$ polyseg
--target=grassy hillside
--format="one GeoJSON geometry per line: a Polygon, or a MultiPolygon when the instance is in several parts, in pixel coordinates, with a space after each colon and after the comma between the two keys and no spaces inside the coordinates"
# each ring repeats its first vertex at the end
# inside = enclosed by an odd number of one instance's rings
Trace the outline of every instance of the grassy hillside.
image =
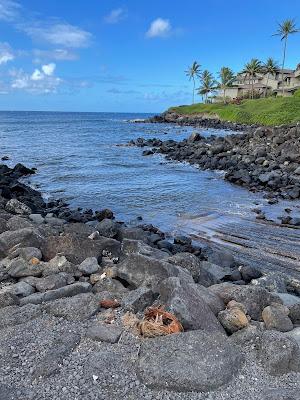
{"type": "Polygon", "coordinates": [[[201,103],[188,106],[182,106],[170,108],[169,111],[173,111],[180,114],[206,114],[217,115],[222,120],[240,123],[250,124],[273,125],[289,124],[291,123],[300,122],[300,97],[298,91],[293,97],[285,98],[281,97],[275,98],[266,98],[251,100],[245,100],[239,105],[230,104],[226,105],[222,103],[210,104],[203,104],[201,103]]]}

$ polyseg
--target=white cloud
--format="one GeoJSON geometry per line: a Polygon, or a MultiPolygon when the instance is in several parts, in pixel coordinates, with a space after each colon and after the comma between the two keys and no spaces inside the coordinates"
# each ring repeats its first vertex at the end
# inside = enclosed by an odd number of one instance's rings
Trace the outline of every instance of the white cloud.
{"type": "Polygon", "coordinates": [[[39,64],[43,62],[44,61],[48,60],[71,61],[76,60],[78,59],[78,55],[68,49],[62,49],[44,50],[34,49],[33,52],[34,57],[34,62],[39,64]]]}
{"type": "Polygon", "coordinates": [[[35,69],[33,73],[31,74],[30,79],[30,80],[35,81],[40,81],[52,76],[55,70],[56,66],[54,63],[49,63],[51,64],[46,64],[41,66],[42,71],[38,70],[40,69],[35,69]]]}
{"type": "Polygon", "coordinates": [[[151,24],[149,29],[146,34],[146,37],[150,38],[161,37],[168,37],[172,32],[172,27],[168,19],[156,18],[151,24]]]}
{"type": "Polygon", "coordinates": [[[46,64],[42,66],[42,70],[44,73],[44,74],[48,76],[52,76],[55,70],[56,66],[56,64],[54,63],[49,63],[51,64],[46,64]]]}
{"type": "Polygon", "coordinates": [[[31,80],[36,81],[42,80],[44,77],[44,76],[39,69],[35,69],[30,78],[31,80]]]}
{"type": "Polygon", "coordinates": [[[8,43],[0,43],[0,65],[3,64],[5,64],[10,61],[14,60],[15,57],[13,52],[11,48],[8,43]]]}
{"type": "Polygon", "coordinates": [[[88,46],[92,35],[88,32],[83,30],[78,27],[66,23],[54,22],[45,22],[44,24],[40,23],[20,25],[19,28],[27,34],[33,39],[39,41],[44,41],[54,45],[63,46],[70,48],[82,48],[88,46]]]}
{"type": "Polygon", "coordinates": [[[108,14],[108,15],[104,17],[104,21],[109,24],[115,24],[119,22],[127,17],[127,11],[122,8],[118,8],[113,10],[108,14]]]}
{"type": "Polygon", "coordinates": [[[48,75],[42,72],[38,69],[35,69],[33,73],[29,74],[21,70],[14,70],[10,71],[10,75],[12,78],[10,85],[11,90],[23,90],[29,93],[36,94],[43,94],[56,93],[59,87],[64,81],[60,78],[56,77],[52,75],[48,75]]]}
{"type": "Polygon", "coordinates": [[[0,20],[9,21],[7,22],[15,20],[18,17],[20,8],[21,8],[20,4],[12,0],[0,0],[0,20]]]}

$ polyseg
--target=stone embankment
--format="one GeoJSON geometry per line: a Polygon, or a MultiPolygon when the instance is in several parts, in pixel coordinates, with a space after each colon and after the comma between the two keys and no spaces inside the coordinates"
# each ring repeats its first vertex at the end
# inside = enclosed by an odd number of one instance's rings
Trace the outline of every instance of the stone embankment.
{"type": "Polygon", "coordinates": [[[214,399],[278,399],[285,395],[294,400],[299,399],[300,379],[300,281],[287,275],[264,274],[258,269],[237,263],[232,255],[224,251],[214,251],[206,246],[194,246],[189,237],[177,236],[171,241],[158,229],[150,225],[142,225],[132,228],[116,221],[110,209],[97,212],[70,209],[61,201],[45,204],[40,194],[17,180],[22,176],[34,172],[18,164],[13,170],[1,165],[0,190],[0,336],[0,399],[11,399],[87,399],[185,399],[204,400],[211,391],[214,399]],[[171,321],[158,315],[166,315],[163,310],[171,313],[173,322],[181,328],[176,333],[166,334],[171,321]],[[145,317],[150,311],[158,314],[151,326],[145,317]],[[159,328],[150,331],[153,324],[159,328]]]}

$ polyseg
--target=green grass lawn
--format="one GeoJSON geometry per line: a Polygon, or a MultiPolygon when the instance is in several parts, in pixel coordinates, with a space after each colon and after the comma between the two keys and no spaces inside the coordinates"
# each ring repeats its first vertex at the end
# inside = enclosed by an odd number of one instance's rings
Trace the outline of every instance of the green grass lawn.
{"type": "Polygon", "coordinates": [[[207,104],[202,103],[186,106],[173,107],[168,110],[173,111],[179,114],[204,114],[217,115],[222,120],[240,123],[250,124],[271,125],[279,125],[300,122],[300,97],[298,92],[292,97],[284,97],[272,98],[274,97],[250,100],[245,100],[239,105],[229,104],[225,106],[223,103],[207,104]]]}

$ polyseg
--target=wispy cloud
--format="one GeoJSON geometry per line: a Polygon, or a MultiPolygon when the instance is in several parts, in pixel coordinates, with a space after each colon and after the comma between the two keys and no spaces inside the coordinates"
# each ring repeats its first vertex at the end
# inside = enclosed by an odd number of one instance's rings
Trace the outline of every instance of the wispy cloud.
{"type": "Polygon", "coordinates": [[[18,3],[12,0],[0,0],[0,20],[11,22],[9,21],[13,21],[18,18],[20,10],[21,10],[21,5],[18,3]]]}
{"type": "Polygon", "coordinates": [[[125,94],[125,95],[132,94],[138,94],[141,92],[134,90],[124,90],[116,88],[112,88],[107,90],[107,93],[114,94],[122,94],[120,95],[125,94]]]}
{"type": "Polygon", "coordinates": [[[106,75],[102,75],[95,77],[94,78],[95,82],[103,83],[108,84],[122,84],[127,82],[128,80],[129,79],[122,75],[116,75],[104,74],[106,75]]]}
{"type": "Polygon", "coordinates": [[[44,61],[50,60],[65,61],[71,61],[79,59],[78,55],[69,49],[63,49],[45,50],[35,49],[32,51],[34,58],[33,62],[41,64],[44,61]]]}
{"type": "Polygon", "coordinates": [[[152,92],[144,93],[143,95],[143,99],[152,102],[156,103],[154,102],[169,101],[171,98],[175,105],[178,102],[180,102],[188,100],[190,96],[190,93],[186,91],[182,90],[177,90],[179,91],[169,92],[164,91],[160,92],[152,92]]]}
{"type": "Polygon", "coordinates": [[[22,31],[36,41],[46,42],[52,45],[65,47],[68,48],[80,48],[87,47],[90,43],[91,37],[92,37],[91,33],[79,27],[60,20],[57,18],[46,18],[28,17],[29,12],[17,2],[13,0],[0,0],[0,20],[11,22],[14,27],[19,30],[22,31]]]}
{"type": "Polygon", "coordinates": [[[151,23],[151,24],[147,32],[146,33],[146,37],[151,38],[157,38],[155,37],[165,38],[171,35],[172,31],[172,27],[170,22],[168,19],[158,18],[151,23]]]}
{"type": "Polygon", "coordinates": [[[5,64],[10,61],[14,60],[15,56],[12,49],[8,43],[1,43],[0,41],[0,65],[3,64],[5,64]]]}
{"type": "Polygon", "coordinates": [[[71,24],[54,21],[47,21],[42,23],[41,21],[29,24],[30,23],[23,23],[19,25],[19,29],[23,31],[35,41],[43,41],[53,45],[61,46],[71,48],[80,48],[87,47],[90,43],[91,38],[92,34],[76,26],[71,25],[71,24]]]}
{"type": "Polygon", "coordinates": [[[139,84],[139,87],[143,87],[145,88],[149,87],[164,88],[178,87],[178,85],[172,84],[166,84],[154,83],[151,83],[147,84],[139,84]]]}
{"type": "Polygon", "coordinates": [[[109,24],[116,24],[127,17],[127,12],[125,9],[121,8],[116,8],[118,9],[113,9],[109,14],[104,17],[104,21],[109,24]]]}

